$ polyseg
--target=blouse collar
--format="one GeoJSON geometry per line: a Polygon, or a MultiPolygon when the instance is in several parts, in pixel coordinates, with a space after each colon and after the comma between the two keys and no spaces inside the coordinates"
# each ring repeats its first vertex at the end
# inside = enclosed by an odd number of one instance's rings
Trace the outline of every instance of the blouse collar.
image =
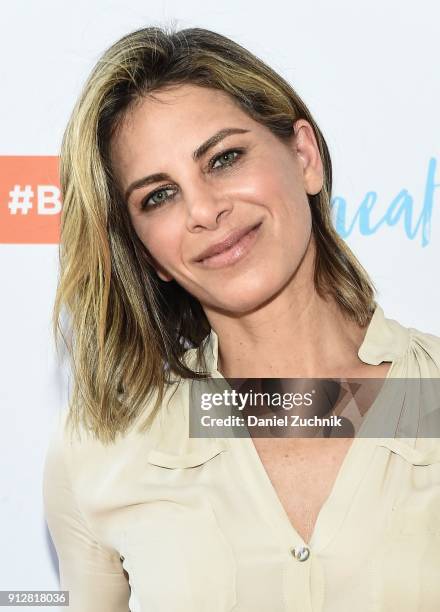
{"type": "MultiPolygon", "coordinates": [[[[377,365],[383,362],[393,362],[404,354],[408,348],[410,335],[408,329],[404,327],[396,321],[385,317],[383,309],[377,304],[369,324],[362,343],[358,350],[358,356],[364,363],[372,365],[377,365]]],[[[205,353],[206,364],[209,372],[218,372],[218,336],[212,327],[210,333],[205,341],[205,353]]]]}

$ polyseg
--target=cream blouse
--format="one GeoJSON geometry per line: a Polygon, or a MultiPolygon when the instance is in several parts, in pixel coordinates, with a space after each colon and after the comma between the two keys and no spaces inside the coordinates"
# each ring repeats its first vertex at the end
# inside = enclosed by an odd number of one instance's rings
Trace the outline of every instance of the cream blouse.
{"type": "MultiPolygon", "coordinates": [[[[109,447],[86,435],[70,440],[64,427],[66,412],[61,413],[46,455],[43,490],[46,519],[59,559],[61,589],[70,591],[70,612],[354,612],[432,612],[440,610],[440,446],[438,437],[420,437],[421,423],[426,423],[426,405],[404,392],[398,402],[392,402],[387,419],[397,437],[380,438],[356,437],[344,459],[331,493],[319,513],[310,542],[306,544],[292,526],[250,438],[190,438],[188,432],[189,380],[183,380],[147,434],[140,434],[135,425],[109,447]],[[413,437],[402,437],[402,428],[413,437]]],[[[387,378],[440,378],[440,338],[405,327],[385,317],[382,309],[377,306],[358,354],[364,363],[393,362],[387,378]]],[[[207,362],[214,376],[221,377],[217,369],[218,339],[213,330],[204,345],[207,362]]],[[[195,366],[195,348],[186,353],[189,365],[195,366]]]]}

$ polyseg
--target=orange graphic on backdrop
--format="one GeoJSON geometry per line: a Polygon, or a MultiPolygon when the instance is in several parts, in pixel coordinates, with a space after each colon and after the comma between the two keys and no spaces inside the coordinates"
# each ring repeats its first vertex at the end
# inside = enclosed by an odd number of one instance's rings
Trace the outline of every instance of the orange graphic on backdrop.
{"type": "Polygon", "coordinates": [[[59,158],[55,156],[0,156],[0,243],[14,244],[55,244],[59,242],[60,230],[60,216],[61,206],[59,182],[59,158]]]}

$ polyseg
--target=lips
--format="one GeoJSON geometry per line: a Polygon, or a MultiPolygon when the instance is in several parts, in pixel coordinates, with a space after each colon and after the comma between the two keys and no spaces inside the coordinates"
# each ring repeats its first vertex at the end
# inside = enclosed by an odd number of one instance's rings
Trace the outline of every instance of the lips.
{"type": "Polygon", "coordinates": [[[240,241],[243,237],[261,224],[261,221],[247,226],[243,228],[234,230],[230,233],[222,240],[210,246],[199,254],[194,261],[197,262],[201,262],[206,259],[215,255],[222,253],[230,248],[240,241]]]}

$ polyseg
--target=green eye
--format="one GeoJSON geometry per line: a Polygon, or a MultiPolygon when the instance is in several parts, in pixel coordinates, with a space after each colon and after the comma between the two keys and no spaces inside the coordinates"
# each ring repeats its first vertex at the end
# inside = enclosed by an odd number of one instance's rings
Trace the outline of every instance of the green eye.
{"type": "Polygon", "coordinates": [[[169,191],[173,192],[173,189],[164,187],[157,190],[148,195],[143,201],[141,205],[141,209],[150,208],[154,208],[162,204],[173,196],[167,196],[165,192],[169,191]]]}
{"type": "Polygon", "coordinates": [[[159,191],[158,191],[151,196],[153,203],[161,203],[167,197],[163,194],[165,194],[166,190],[161,190],[159,191]]]}
{"type": "Polygon", "coordinates": [[[240,150],[231,149],[231,150],[226,151],[215,157],[213,159],[211,163],[211,168],[215,170],[224,166],[228,166],[233,164],[238,158],[241,154],[240,150]],[[219,166],[216,167],[217,160],[221,162],[219,166]]]}

